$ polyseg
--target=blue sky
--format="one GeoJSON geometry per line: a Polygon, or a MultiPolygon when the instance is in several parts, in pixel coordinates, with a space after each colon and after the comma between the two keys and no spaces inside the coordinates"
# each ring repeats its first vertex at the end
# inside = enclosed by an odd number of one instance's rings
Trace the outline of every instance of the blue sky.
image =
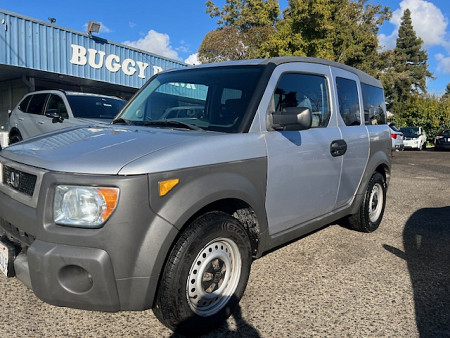
{"type": "MultiPolygon", "coordinates": [[[[155,1],[129,0],[125,1],[83,0],[72,1],[50,0],[0,0],[0,8],[44,21],[51,17],[57,19],[55,24],[77,31],[85,31],[89,20],[100,22],[103,26],[97,35],[108,40],[132,46],[174,59],[189,62],[193,60],[205,34],[217,27],[215,18],[210,18],[206,13],[205,0],[173,0],[155,1]]],[[[436,79],[428,81],[428,91],[441,96],[450,80],[450,0],[371,0],[371,3],[380,3],[384,6],[389,6],[393,12],[392,19],[384,24],[380,31],[380,43],[389,48],[394,47],[398,26],[403,12],[407,7],[411,10],[414,29],[424,42],[423,46],[428,52],[429,68],[436,79]]],[[[281,10],[287,6],[287,0],[280,0],[281,10]]],[[[215,0],[216,5],[222,6],[226,0],[215,0]]]]}

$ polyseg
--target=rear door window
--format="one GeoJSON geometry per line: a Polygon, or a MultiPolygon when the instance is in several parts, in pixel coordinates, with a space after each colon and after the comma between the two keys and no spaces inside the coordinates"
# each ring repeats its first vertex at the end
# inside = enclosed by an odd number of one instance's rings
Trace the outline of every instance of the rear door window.
{"type": "Polygon", "coordinates": [[[33,95],[28,106],[27,113],[41,115],[43,114],[44,107],[48,94],[37,94],[33,95]]]}

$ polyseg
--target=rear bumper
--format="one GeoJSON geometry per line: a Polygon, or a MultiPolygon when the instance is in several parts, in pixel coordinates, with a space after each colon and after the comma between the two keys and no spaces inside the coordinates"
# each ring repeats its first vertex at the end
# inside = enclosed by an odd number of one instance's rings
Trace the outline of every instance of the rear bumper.
{"type": "Polygon", "coordinates": [[[435,150],[450,150],[450,144],[435,144],[435,150]]]}

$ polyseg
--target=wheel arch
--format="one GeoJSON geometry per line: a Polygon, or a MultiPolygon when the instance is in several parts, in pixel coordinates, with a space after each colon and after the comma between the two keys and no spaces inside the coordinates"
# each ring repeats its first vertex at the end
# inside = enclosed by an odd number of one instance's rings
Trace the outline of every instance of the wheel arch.
{"type": "Polygon", "coordinates": [[[9,132],[8,139],[9,137],[9,141],[10,141],[12,136],[17,135],[23,136],[22,135],[20,131],[17,127],[12,127],[9,132]]]}
{"type": "Polygon", "coordinates": [[[377,172],[381,174],[384,178],[386,186],[386,190],[389,185],[391,174],[391,160],[390,155],[383,151],[379,151],[373,154],[372,154],[366,168],[363,178],[359,187],[356,194],[350,214],[354,214],[358,212],[361,203],[364,197],[367,187],[372,176],[377,172]]]}

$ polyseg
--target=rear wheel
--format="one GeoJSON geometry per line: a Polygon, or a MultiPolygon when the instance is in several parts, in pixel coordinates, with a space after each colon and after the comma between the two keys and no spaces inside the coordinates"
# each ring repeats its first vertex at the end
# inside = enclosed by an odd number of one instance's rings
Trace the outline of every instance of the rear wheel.
{"type": "Polygon", "coordinates": [[[185,334],[194,335],[204,333],[222,324],[231,314],[237,306],[244,292],[249,276],[252,257],[249,238],[241,223],[236,219],[222,212],[211,212],[198,218],[184,231],[172,250],[163,272],[157,294],[155,306],[153,310],[156,316],[161,322],[174,331],[185,334]]]}
{"type": "Polygon", "coordinates": [[[19,142],[23,140],[22,136],[21,136],[20,132],[14,132],[14,133],[10,135],[9,139],[9,143],[11,144],[19,142]]]}
{"type": "Polygon", "coordinates": [[[368,233],[376,230],[380,224],[384,213],[386,197],[386,183],[384,177],[379,173],[375,173],[370,180],[363,200],[359,209],[359,212],[353,215],[349,216],[347,220],[350,227],[355,230],[368,233]]]}

